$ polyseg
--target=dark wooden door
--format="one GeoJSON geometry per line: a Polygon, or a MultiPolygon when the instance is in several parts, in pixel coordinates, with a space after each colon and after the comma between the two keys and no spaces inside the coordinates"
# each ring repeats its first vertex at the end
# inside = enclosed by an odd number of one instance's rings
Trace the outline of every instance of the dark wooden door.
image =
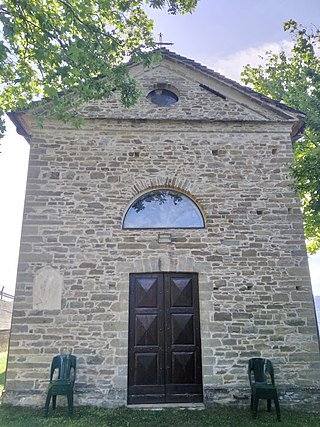
{"type": "Polygon", "coordinates": [[[198,278],[196,273],[142,273],[140,274],[130,274],[129,293],[129,349],[128,372],[128,403],[147,403],[202,402],[202,378],[200,332],[198,289],[198,278]]]}

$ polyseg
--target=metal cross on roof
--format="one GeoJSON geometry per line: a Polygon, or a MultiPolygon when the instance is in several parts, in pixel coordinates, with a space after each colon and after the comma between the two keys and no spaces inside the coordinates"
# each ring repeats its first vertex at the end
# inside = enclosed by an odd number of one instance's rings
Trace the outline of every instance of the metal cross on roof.
{"type": "Polygon", "coordinates": [[[161,47],[165,46],[169,46],[175,44],[172,42],[164,42],[163,39],[163,35],[161,32],[157,35],[159,36],[159,41],[157,42],[155,42],[155,44],[161,47]]]}

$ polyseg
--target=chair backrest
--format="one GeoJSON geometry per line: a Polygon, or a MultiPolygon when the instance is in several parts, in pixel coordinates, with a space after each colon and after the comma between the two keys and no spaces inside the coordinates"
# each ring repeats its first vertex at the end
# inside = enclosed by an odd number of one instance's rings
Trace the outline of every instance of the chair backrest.
{"type": "Polygon", "coordinates": [[[51,382],[55,374],[56,369],[57,371],[57,378],[55,379],[62,380],[62,379],[71,381],[74,383],[76,375],[76,356],[70,355],[58,355],[53,357],[51,365],[50,380],[51,382]]]}
{"type": "Polygon", "coordinates": [[[272,363],[269,359],[261,358],[251,358],[248,362],[248,375],[251,386],[254,383],[266,383],[270,379],[272,384],[274,385],[274,371],[272,363]]]}

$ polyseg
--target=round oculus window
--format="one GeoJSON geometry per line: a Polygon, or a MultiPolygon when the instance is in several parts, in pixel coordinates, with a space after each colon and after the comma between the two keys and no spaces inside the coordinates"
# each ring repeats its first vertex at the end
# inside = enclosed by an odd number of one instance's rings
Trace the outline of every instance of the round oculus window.
{"type": "Polygon", "coordinates": [[[175,104],[178,100],[179,99],[177,95],[173,92],[167,89],[158,88],[153,90],[147,95],[147,99],[149,100],[156,105],[161,106],[169,106],[175,104]]]}

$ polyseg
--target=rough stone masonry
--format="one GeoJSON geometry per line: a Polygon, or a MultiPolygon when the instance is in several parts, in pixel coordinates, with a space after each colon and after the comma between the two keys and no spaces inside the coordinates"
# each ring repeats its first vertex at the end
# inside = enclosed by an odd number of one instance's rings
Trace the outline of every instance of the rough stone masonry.
{"type": "Polygon", "coordinates": [[[137,105],[129,109],[122,107],[115,92],[109,100],[87,103],[78,113],[85,119],[81,129],[47,119],[42,129],[38,128],[32,110],[11,115],[12,120],[30,140],[31,148],[18,272],[4,401],[17,405],[43,405],[51,360],[61,347],[71,347],[78,360],[75,400],[77,404],[116,407],[127,403],[129,273],[158,272],[197,272],[199,278],[202,378],[205,404],[248,402],[247,360],[251,357],[266,357],[272,359],[282,404],[313,406],[319,403],[320,369],[319,348],[304,236],[298,200],[288,173],[288,164],[292,159],[292,139],[302,123],[299,113],[271,101],[179,55],[163,50],[163,61],[148,70],[131,63],[131,72],[141,88],[141,97],[137,105]],[[203,213],[206,227],[198,229],[169,229],[170,240],[162,242],[157,229],[122,229],[123,217],[135,198],[147,191],[156,188],[174,189],[189,196],[203,213]],[[160,85],[177,94],[178,102],[168,106],[156,106],[145,96],[160,85]]]}

